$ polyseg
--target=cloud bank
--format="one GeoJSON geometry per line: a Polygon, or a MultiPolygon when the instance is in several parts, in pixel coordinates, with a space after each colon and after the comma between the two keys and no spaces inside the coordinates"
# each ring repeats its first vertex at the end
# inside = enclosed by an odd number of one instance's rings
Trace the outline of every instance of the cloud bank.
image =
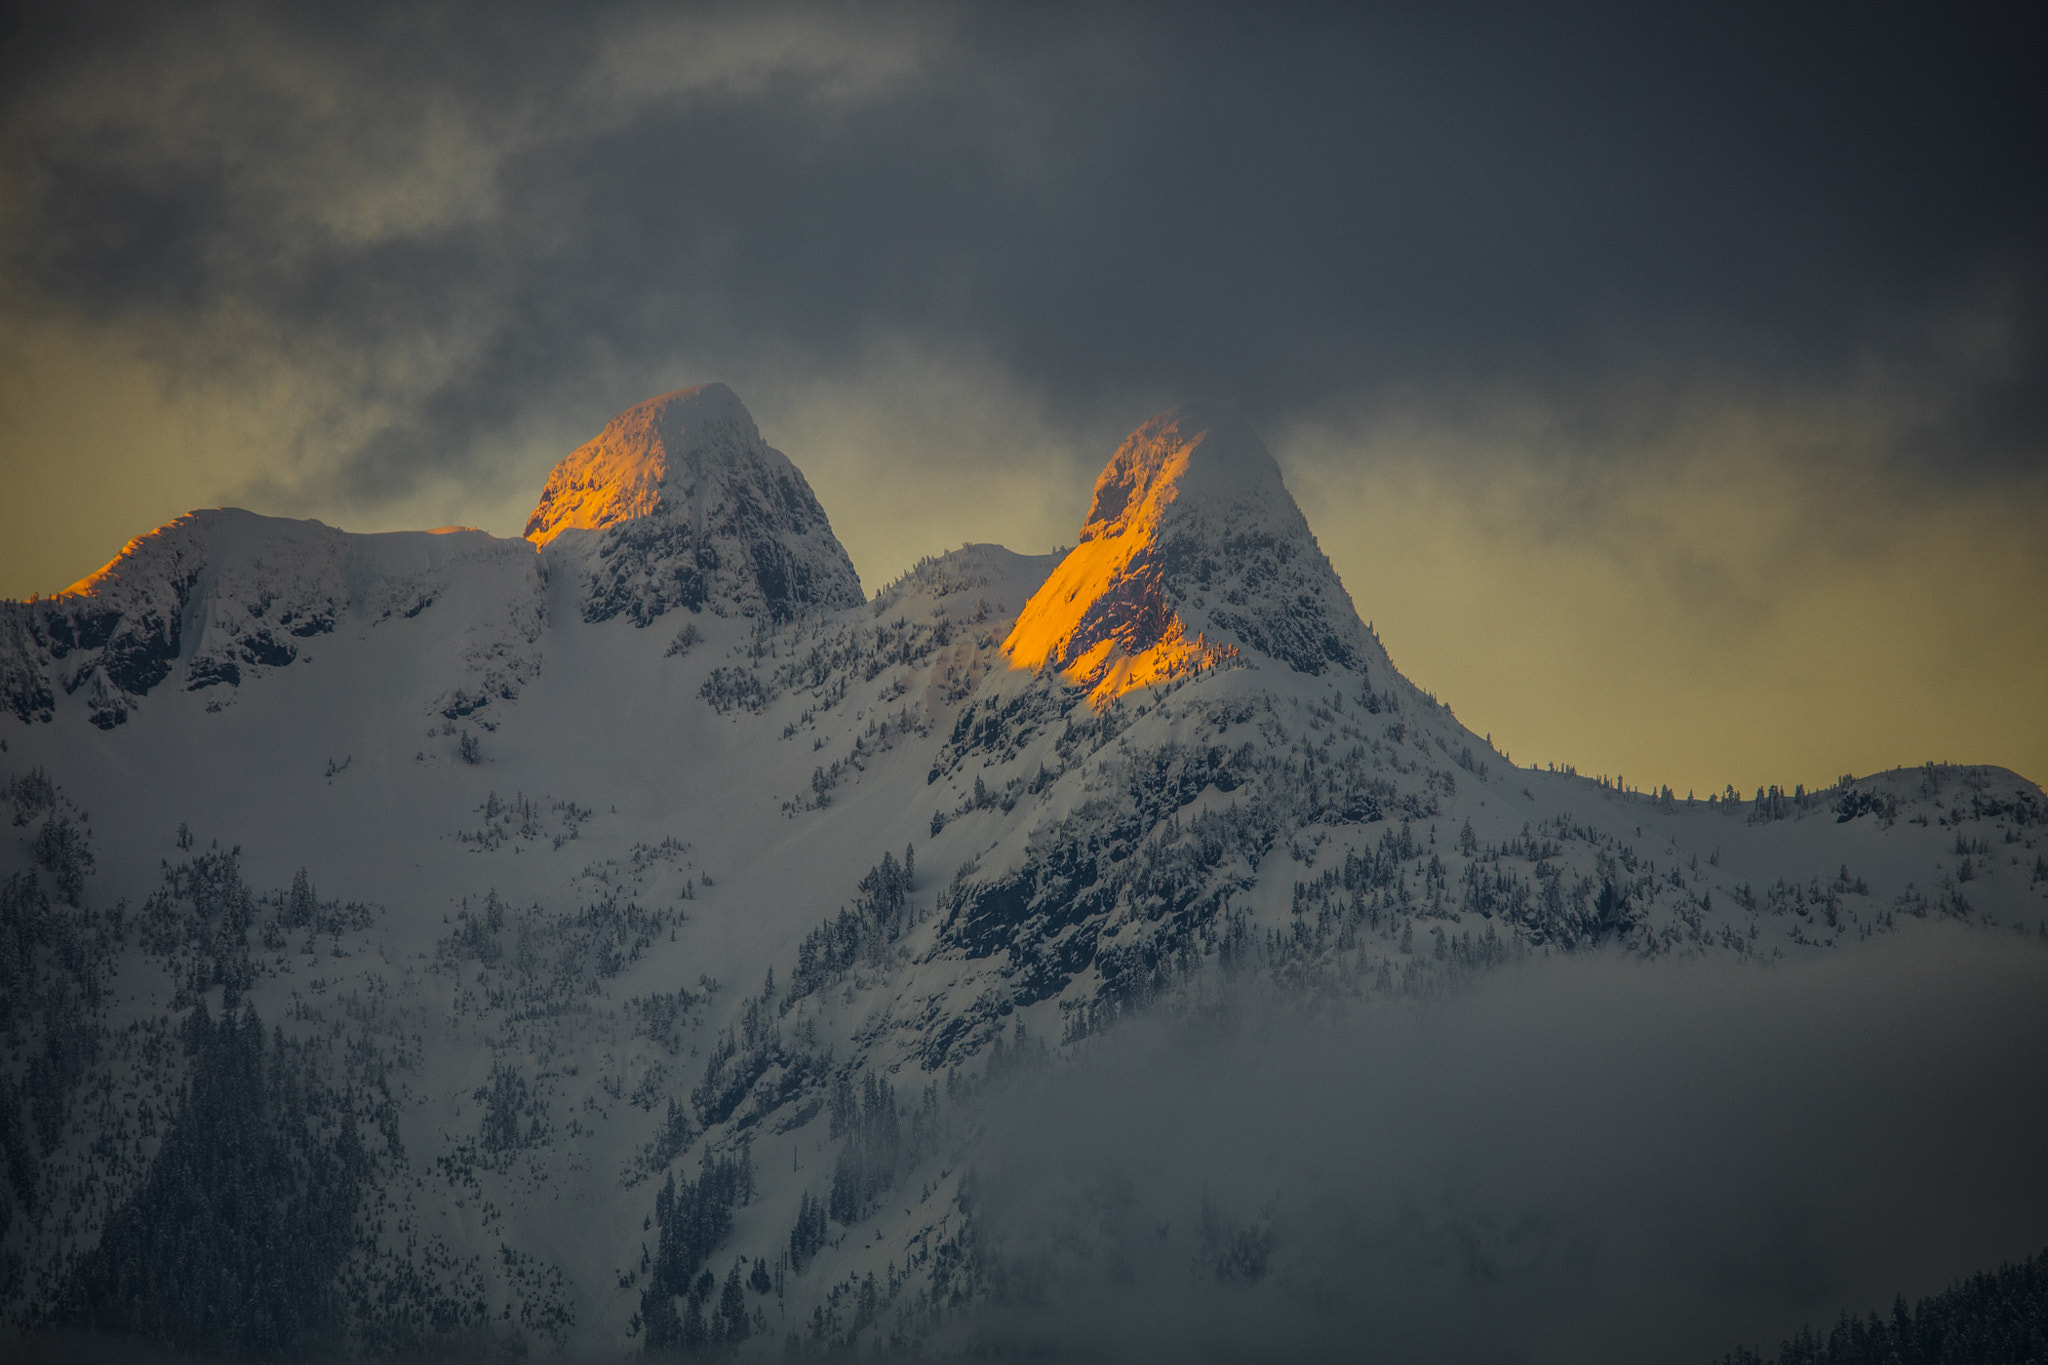
{"type": "Polygon", "coordinates": [[[1805,1324],[1878,1308],[2048,1245],[2048,1102],[2037,1082],[2048,1062],[2048,948],[2032,936],[1917,933],[1832,959],[1765,970],[1702,964],[1654,966],[1611,960],[1545,962],[1430,1006],[1300,1012],[1229,1002],[1207,1022],[1183,1020],[1016,1096],[993,1126],[1005,1144],[981,1169],[980,1202],[1003,1310],[977,1340],[1023,1355],[1043,1347],[1053,1359],[1153,1360],[1612,1361],[1715,1359],[1741,1341],[1772,1346],[1805,1324]]]}

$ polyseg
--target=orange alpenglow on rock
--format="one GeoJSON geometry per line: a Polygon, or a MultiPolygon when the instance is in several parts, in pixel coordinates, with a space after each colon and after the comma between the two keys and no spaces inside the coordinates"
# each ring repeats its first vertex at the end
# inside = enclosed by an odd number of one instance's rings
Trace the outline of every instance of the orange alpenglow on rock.
{"type": "Polygon", "coordinates": [[[668,393],[633,406],[612,419],[600,434],[556,464],[524,531],[525,538],[543,547],[566,530],[601,528],[656,512],[665,503],[664,489],[674,475],[684,501],[695,496],[706,444],[731,445],[759,441],[750,416],[727,385],[715,383],[668,393]]]}
{"type": "Polygon", "coordinates": [[[740,399],[725,384],[713,383],[665,394],[627,409],[553,469],[524,536],[585,579],[583,617],[593,622],[623,615],[644,626],[672,609],[788,619],[806,608],[843,609],[864,601],[857,575],[807,482],[787,457],[767,444],[740,399]]]}
{"type": "Polygon", "coordinates": [[[1235,659],[1244,645],[1307,673],[1358,662],[1350,604],[1284,486],[1276,463],[1250,427],[1227,409],[1192,404],[1156,416],[1126,438],[1100,476],[1078,544],[1025,606],[1003,648],[1014,669],[1057,670],[1101,707],[1126,692],[1235,659]]]}

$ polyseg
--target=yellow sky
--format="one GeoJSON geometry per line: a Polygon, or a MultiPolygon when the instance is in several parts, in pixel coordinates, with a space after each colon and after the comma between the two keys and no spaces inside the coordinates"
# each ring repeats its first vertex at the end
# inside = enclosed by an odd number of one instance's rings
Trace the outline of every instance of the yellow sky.
{"type": "Polygon", "coordinates": [[[1722,416],[1629,463],[1560,468],[1511,451],[1456,461],[1382,448],[1294,466],[1294,489],[1363,613],[1374,620],[1397,665],[1526,765],[1553,762],[1681,791],[1816,783],[1927,759],[2004,764],[2038,781],[2048,774],[2048,479],[1962,491],[1858,462],[1851,447],[1794,464],[1781,458],[1797,437],[1751,417],[1722,416]]]}

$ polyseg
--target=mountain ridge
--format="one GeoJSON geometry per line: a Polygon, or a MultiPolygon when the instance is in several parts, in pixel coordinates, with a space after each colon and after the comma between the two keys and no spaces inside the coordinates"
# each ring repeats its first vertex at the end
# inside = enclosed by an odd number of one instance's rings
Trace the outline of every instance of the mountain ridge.
{"type": "MultiPolygon", "coordinates": [[[[2021,947],[2048,932],[2048,797],[2016,775],[1990,768],[1898,770],[1752,801],[1638,792],[1513,764],[1406,681],[1357,617],[1262,445],[1200,408],[1143,424],[1111,457],[1073,553],[1030,557],[987,544],[924,560],[870,598],[783,596],[731,566],[716,510],[699,536],[687,505],[558,532],[545,547],[479,533],[356,535],[246,513],[201,513],[121,560],[91,595],[5,605],[0,630],[25,631],[49,706],[0,712],[0,1144],[26,1156],[0,1181],[0,1323],[115,1323],[79,1272],[111,1230],[171,1226],[151,1174],[165,1135],[197,1112],[179,1087],[216,1064],[209,1044],[182,1041],[211,1015],[256,1010],[273,1048],[307,1068],[313,1134],[351,1135],[359,1214],[332,1282],[338,1332],[350,1351],[426,1353],[504,1332],[503,1349],[777,1353],[937,1341],[1001,1306],[999,1286],[1029,1272],[984,1213],[975,1165],[1001,1130],[985,1108],[1025,1067],[1061,1067],[1122,1047],[1124,1020],[1206,1020],[1234,991],[1266,991],[1291,1010],[1423,1005],[1554,957],[1609,955],[1618,961],[1824,962],[1943,921],[2021,947]],[[1113,691],[1072,664],[1109,639],[1125,662],[1173,637],[1234,650],[1113,691]],[[89,704],[123,630],[169,655],[127,716],[102,727],[89,704]],[[1076,602],[1063,664],[1020,666],[1022,620],[1076,602]],[[1062,597],[1060,573],[1087,546],[1113,548],[1113,571],[1062,597]],[[730,586],[692,605],[673,594],[708,544],[721,557],[703,582],[730,586]]],[[[1233,1269],[1229,1294],[1275,1292],[1312,1266],[1255,1209],[1145,1221],[1144,1246],[1180,1266],[1203,1266],[1193,1291],[1213,1296],[1225,1270],[1273,1261],[1262,1290],[1233,1269]]],[[[1535,1227],[1510,1210],[1531,1258],[1575,1265],[1570,1225],[1535,1227]]],[[[1462,1264],[1454,1225],[1415,1264],[1462,1264]]],[[[294,1208],[328,1207],[297,1187],[263,1188],[294,1208]]]]}
{"type": "MultiPolygon", "coordinates": [[[[308,638],[331,634],[344,619],[420,615],[448,590],[451,567],[467,560],[531,558],[530,597],[548,572],[567,572],[583,585],[575,608],[590,622],[623,615],[644,627],[673,609],[784,620],[801,611],[842,609],[864,600],[854,568],[800,471],[764,441],[736,394],[720,383],[663,394],[626,410],[553,470],[520,541],[462,527],[368,535],[231,508],[196,510],[131,540],[107,565],[51,598],[0,603],[0,706],[22,720],[54,720],[61,698],[81,693],[93,724],[107,730],[123,724],[152,690],[170,680],[189,690],[239,686],[298,660],[308,638]],[[422,550],[407,537],[441,538],[422,550]]],[[[469,688],[455,687],[447,708],[451,721],[496,701],[508,701],[539,664],[533,649],[511,661],[512,646],[491,645],[508,667],[482,669],[469,688]]],[[[538,620],[516,627],[528,648],[538,642],[538,620]]]]}

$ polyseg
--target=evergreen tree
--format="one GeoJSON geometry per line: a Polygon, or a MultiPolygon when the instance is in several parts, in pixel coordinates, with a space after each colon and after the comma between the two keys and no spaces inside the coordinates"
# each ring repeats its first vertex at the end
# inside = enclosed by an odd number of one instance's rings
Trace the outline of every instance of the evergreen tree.
{"type": "Polygon", "coordinates": [[[805,1264],[823,1247],[827,1229],[825,1204],[806,1191],[801,1195],[798,1215],[789,1237],[789,1260],[791,1270],[800,1274],[805,1264]]]}
{"type": "Polygon", "coordinates": [[[744,1340],[751,1334],[752,1324],[745,1299],[745,1291],[737,1262],[730,1270],[720,1294],[717,1313],[719,1338],[724,1341],[735,1344],[744,1340]]]}
{"type": "Polygon", "coordinates": [[[1860,1318],[1846,1315],[1824,1336],[1809,1325],[1783,1344],[1773,1357],[1742,1346],[1722,1358],[1720,1365],[2035,1365],[2048,1360],[2048,1249],[2024,1262],[1976,1275],[1908,1308],[1903,1295],[1897,1296],[1888,1320],[1873,1312],[1860,1318]]]}
{"type": "Polygon", "coordinates": [[[678,1184],[671,1172],[657,1196],[653,1217],[659,1230],[640,1309],[646,1349],[652,1353],[675,1349],[700,1350],[710,1338],[704,1303],[717,1288],[717,1281],[703,1265],[733,1229],[732,1208],[752,1176],[745,1168],[751,1161],[744,1147],[739,1154],[713,1158],[707,1150],[697,1179],[678,1184]],[[675,1302],[678,1298],[686,1300],[679,1311],[675,1302]]]}
{"type": "Polygon", "coordinates": [[[234,1357],[281,1357],[336,1340],[343,1321],[336,1279],[356,1240],[355,1219],[366,1162],[350,1115],[318,1082],[308,1062],[280,1039],[269,1045],[253,1006],[215,1021],[201,1003],[182,1029],[191,1067],[181,1105],[141,1186],[110,1218],[99,1243],[78,1265],[54,1315],[59,1324],[132,1335],[173,1349],[234,1357]]]}

